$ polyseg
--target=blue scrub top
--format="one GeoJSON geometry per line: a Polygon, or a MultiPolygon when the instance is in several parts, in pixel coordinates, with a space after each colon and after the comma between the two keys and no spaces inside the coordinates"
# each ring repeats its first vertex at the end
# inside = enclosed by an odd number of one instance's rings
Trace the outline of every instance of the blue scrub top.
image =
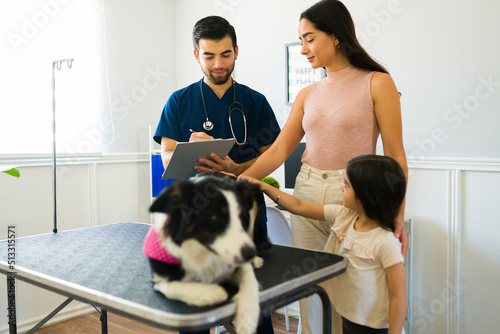
{"type": "MultiPolygon", "coordinates": [[[[220,100],[209,86],[204,83],[203,79],[173,93],[168,100],[163,110],[154,138],[157,143],[161,143],[161,136],[180,142],[188,142],[191,135],[190,129],[196,132],[205,132],[215,138],[233,138],[229,123],[228,108],[233,102],[233,90],[234,88],[236,101],[241,103],[245,113],[247,129],[247,144],[241,146],[235,145],[228,155],[235,163],[242,163],[250,160],[258,156],[258,148],[269,145],[274,142],[280,131],[276,118],[266,98],[260,93],[244,85],[235,82],[233,87],[229,88],[220,100]],[[201,82],[209,120],[215,125],[211,131],[203,130],[203,124],[206,119],[200,88],[201,82]]],[[[244,123],[240,112],[241,106],[232,106],[232,122],[235,136],[238,142],[244,142],[244,123]]]]}

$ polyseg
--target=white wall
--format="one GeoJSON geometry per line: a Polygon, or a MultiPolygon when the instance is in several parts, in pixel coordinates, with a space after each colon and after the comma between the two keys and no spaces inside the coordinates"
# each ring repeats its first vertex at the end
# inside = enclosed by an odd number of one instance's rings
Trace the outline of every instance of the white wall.
{"type": "Polygon", "coordinates": [[[129,0],[104,0],[104,9],[106,36],[111,113],[115,126],[114,136],[108,135],[103,141],[105,153],[113,153],[146,152],[148,148],[148,125],[156,125],[167,98],[176,88],[177,65],[175,48],[176,38],[175,33],[176,29],[175,0],[149,0],[145,1],[129,0]]]}
{"type": "MultiPolygon", "coordinates": [[[[498,243],[500,237],[495,210],[500,186],[500,150],[495,146],[500,140],[498,111],[500,71],[497,61],[500,51],[498,38],[500,3],[493,0],[465,1],[345,0],[368,51],[388,67],[401,93],[405,148],[409,157],[410,173],[406,210],[414,214],[414,333],[448,333],[495,332],[497,326],[493,321],[500,297],[495,283],[500,279],[500,265],[498,243]]],[[[218,14],[226,17],[236,28],[240,50],[234,78],[266,94],[281,123],[286,120],[284,44],[297,41],[297,25],[300,12],[316,2],[312,0],[239,0],[169,0],[104,0],[105,12],[110,92],[115,130],[114,141],[105,147],[106,156],[77,165],[60,165],[59,194],[60,229],[64,229],[123,221],[148,221],[149,190],[147,157],[148,141],[147,126],[157,124],[162,107],[171,92],[201,78],[201,72],[192,54],[191,31],[194,22],[207,15],[218,14]],[[157,68],[161,74],[155,86],[148,76],[157,68]]],[[[20,161],[23,176],[17,180],[0,175],[0,238],[5,238],[8,224],[16,224],[19,236],[50,232],[52,228],[51,174],[50,161],[20,161]]],[[[61,300],[51,294],[20,284],[19,321],[26,324],[47,313],[61,300]],[[51,307],[43,307],[47,300],[51,307]]],[[[5,282],[0,279],[0,309],[6,309],[5,282]]],[[[275,176],[282,180],[281,170],[275,176]]],[[[6,329],[0,322],[0,333],[6,329]]]]}

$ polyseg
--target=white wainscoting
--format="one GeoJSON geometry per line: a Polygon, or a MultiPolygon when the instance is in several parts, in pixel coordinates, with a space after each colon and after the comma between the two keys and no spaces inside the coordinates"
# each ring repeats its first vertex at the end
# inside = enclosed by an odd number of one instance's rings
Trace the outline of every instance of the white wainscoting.
{"type": "MultiPolygon", "coordinates": [[[[500,205],[500,159],[413,158],[409,157],[409,179],[406,210],[414,215],[413,314],[412,333],[463,334],[476,332],[493,333],[497,330],[495,318],[500,298],[497,283],[500,279],[500,230],[497,209],[500,205]]],[[[68,160],[62,158],[58,160],[58,230],[62,230],[120,222],[131,221],[150,222],[148,207],[150,203],[149,158],[147,153],[109,155],[95,158],[89,157],[68,160]]],[[[2,159],[2,164],[18,165],[22,175],[19,180],[0,174],[0,239],[6,238],[8,225],[15,224],[17,237],[52,232],[53,222],[52,170],[50,158],[24,159],[2,159]]],[[[19,330],[26,330],[60,304],[65,298],[17,281],[18,300],[17,305],[19,330]]],[[[67,310],[54,318],[53,322],[91,311],[83,304],[73,302],[67,310]]],[[[0,277],[0,310],[7,310],[6,281],[0,277]]],[[[9,332],[6,324],[0,323],[0,334],[9,332]]]]}
{"type": "Polygon", "coordinates": [[[407,199],[407,211],[412,212],[414,216],[414,229],[413,324],[412,333],[437,333],[462,334],[479,332],[490,333],[496,332],[495,310],[499,307],[500,294],[496,283],[500,278],[500,232],[497,208],[500,204],[500,159],[413,159],[409,158],[408,162],[409,168],[409,181],[407,199]]]}

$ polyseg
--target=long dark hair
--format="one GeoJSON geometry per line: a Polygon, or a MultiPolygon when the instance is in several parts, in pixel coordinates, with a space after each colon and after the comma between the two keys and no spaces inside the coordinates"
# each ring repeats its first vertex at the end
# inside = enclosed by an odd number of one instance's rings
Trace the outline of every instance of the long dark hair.
{"type": "Polygon", "coordinates": [[[401,167],[396,160],[388,156],[372,155],[363,155],[349,161],[346,168],[346,172],[351,184],[357,199],[359,199],[367,216],[372,219],[376,220],[381,227],[394,232],[394,220],[397,216],[401,205],[404,199],[406,190],[406,180],[405,175],[401,167]]]}
{"type": "Polygon", "coordinates": [[[343,3],[337,0],[321,0],[309,8],[301,14],[300,19],[307,19],[319,30],[324,32],[328,35],[333,35],[339,40],[340,49],[352,65],[358,68],[373,71],[377,71],[385,73],[389,73],[383,66],[373,59],[363,48],[356,37],[354,23],[349,12],[343,3]]]}

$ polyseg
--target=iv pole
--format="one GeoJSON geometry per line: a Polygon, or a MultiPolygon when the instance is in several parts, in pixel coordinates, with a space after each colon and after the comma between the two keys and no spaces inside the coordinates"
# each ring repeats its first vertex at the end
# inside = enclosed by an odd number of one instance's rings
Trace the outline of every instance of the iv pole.
{"type": "Polygon", "coordinates": [[[54,225],[53,232],[57,234],[57,198],[56,194],[57,184],[56,173],[57,175],[56,168],[56,126],[55,103],[56,96],[55,93],[55,70],[60,71],[62,63],[66,62],[68,69],[71,69],[74,58],[64,59],[56,60],[52,62],[52,106],[53,122],[52,126],[53,142],[53,185],[54,207],[54,225]]]}

